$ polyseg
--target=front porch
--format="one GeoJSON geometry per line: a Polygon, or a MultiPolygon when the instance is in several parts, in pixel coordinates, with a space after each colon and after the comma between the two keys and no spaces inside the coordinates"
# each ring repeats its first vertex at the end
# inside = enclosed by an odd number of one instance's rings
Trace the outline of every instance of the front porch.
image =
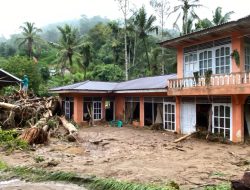
{"type": "Polygon", "coordinates": [[[174,96],[189,95],[220,95],[243,94],[249,94],[250,90],[250,72],[239,72],[237,73],[223,74],[213,75],[209,78],[201,77],[197,78],[193,77],[180,78],[176,79],[169,79],[168,82],[168,95],[174,96]]]}

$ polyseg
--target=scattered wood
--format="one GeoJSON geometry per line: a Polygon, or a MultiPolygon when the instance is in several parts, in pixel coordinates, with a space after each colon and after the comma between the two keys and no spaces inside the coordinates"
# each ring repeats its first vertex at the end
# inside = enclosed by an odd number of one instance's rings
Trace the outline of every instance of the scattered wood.
{"type": "Polygon", "coordinates": [[[190,137],[196,133],[197,132],[193,132],[193,133],[185,135],[175,140],[174,143],[180,142],[188,138],[189,137],[190,137]]]}
{"type": "Polygon", "coordinates": [[[67,121],[65,117],[59,117],[59,118],[61,121],[63,125],[63,128],[64,126],[66,130],[67,129],[69,133],[69,134],[73,134],[77,132],[77,130],[75,126],[71,123],[67,121]]]}

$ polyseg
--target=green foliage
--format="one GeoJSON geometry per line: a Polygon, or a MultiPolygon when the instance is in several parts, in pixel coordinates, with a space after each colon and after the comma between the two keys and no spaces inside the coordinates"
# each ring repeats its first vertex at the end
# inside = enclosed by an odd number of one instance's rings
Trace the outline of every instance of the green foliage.
{"type": "Polygon", "coordinates": [[[208,186],[203,189],[205,190],[231,190],[231,185],[228,183],[224,183],[222,184],[221,184],[213,186],[208,186]]]}
{"type": "Polygon", "coordinates": [[[240,64],[240,57],[239,53],[237,49],[233,50],[233,52],[231,53],[231,57],[234,58],[235,61],[237,66],[241,65],[240,64]]]}
{"type": "Polygon", "coordinates": [[[44,157],[42,156],[35,156],[34,159],[36,163],[39,163],[45,161],[44,157]]]}
{"type": "Polygon", "coordinates": [[[8,72],[22,79],[24,75],[27,75],[29,79],[29,89],[33,89],[36,92],[38,92],[39,86],[42,81],[40,72],[39,65],[34,63],[33,61],[28,59],[27,57],[15,56],[14,57],[10,57],[5,63],[1,64],[0,63],[0,67],[1,67],[8,72]]]}
{"type": "Polygon", "coordinates": [[[92,76],[94,76],[94,80],[107,81],[119,81],[123,79],[124,78],[124,74],[122,70],[119,66],[112,64],[104,65],[106,64],[100,64],[95,67],[92,73],[92,76]]]}
{"type": "Polygon", "coordinates": [[[90,189],[93,190],[130,190],[175,190],[175,188],[171,186],[165,186],[165,187],[154,185],[147,185],[135,183],[129,182],[119,181],[111,179],[97,179],[90,185],[90,189]]]}
{"type": "Polygon", "coordinates": [[[2,146],[5,150],[12,151],[16,149],[22,149],[20,150],[27,149],[29,144],[17,138],[18,136],[17,132],[14,130],[4,130],[0,129],[0,146],[2,146]]]}
{"type": "Polygon", "coordinates": [[[205,73],[205,83],[207,86],[210,85],[211,76],[212,74],[212,70],[207,70],[205,73]]]}
{"type": "Polygon", "coordinates": [[[1,94],[4,96],[8,96],[12,95],[16,92],[20,90],[18,89],[21,87],[15,86],[5,86],[7,87],[3,87],[0,91],[0,95],[1,94]]]}

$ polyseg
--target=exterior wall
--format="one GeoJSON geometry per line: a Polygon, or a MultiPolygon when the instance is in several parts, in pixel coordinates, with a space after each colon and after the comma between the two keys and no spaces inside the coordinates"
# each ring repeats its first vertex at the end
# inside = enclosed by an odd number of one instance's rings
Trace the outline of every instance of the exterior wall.
{"type": "Polygon", "coordinates": [[[95,94],[88,93],[83,94],[79,93],[75,93],[61,94],[60,97],[66,97],[66,96],[75,98],[74,99],[74,113],[73,117],[74,121],[81,125],[83,125],[83,106],[84,102],[83,101],[83,97],[102,97],[102,119],[105,119],[105,104],[106,98],[111,96],[115,97],[114,103],[115,115],[115,120],[124,120],[125,108],[125,97],[133,96],[136,97],[140,97],[140,127],[144,126],[144,96],[151,97],[149,96],[156,97],[158,96],[161,97],[167,96],[167,93],[161,92],[163,93],[136,93],[118,94],[120,93],[114,94],[99,94],[95,93],[95,94]]]}
{"type": "Polygon", "coordinates": [[[232,98],[232,121],[233,119],[232,126],[232,141],[235,142],[243,142],[244,140],[244,107],[245,101],[247,97],[247,95],[233,95],[232,98]]]}
{"type": "Polygon", "coordinates": [[[245,55],[244,50],[245,52],[244,47],[244,37],[243,39],[242,34],[238,33],[233,33],[232,36],[232,47],[231,51],[236,50],[238,50],[240,57],[240,66],[236,66],[238,65],[236,64],[234,59],[232,59],[232,72],[243,72],[244,70],[244,68],[245,58],[244,53],[245,55]]]}

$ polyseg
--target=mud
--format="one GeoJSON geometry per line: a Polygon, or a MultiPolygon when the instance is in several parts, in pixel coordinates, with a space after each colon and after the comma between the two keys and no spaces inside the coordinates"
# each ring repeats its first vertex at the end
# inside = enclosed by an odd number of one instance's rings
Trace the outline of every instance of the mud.
{"type": "Polygon", "coordinates": [[[11,165],[21,165],[37,167],[44,167],[49,170],[59,170],[76,172],[82,175],[87,175],[92,174],[101,177],[113,177],[119,179],[139,182],[164,184],[172,180],[178,183],[184,189],[188,189],[192,187],[200,187],[206,185],[227,182],[232,179],[241,178],[244,172],[249,166],[247,161],[250,160],[250,146],[244,145],[230,145],[211,142],[192,138],[176,144],[172,142],[178,137],[175,134],[166,132],[126,127],[121,128],[103,127],[82,128],[79,132],[81,139],[81,143],[71,143],[64,141],[60,141],[57,139],[51,139],[49,145],[37,147],[35,152],[31,152],[16,151],[9,155],[1,151],[0,158],[11,165]],[[53,167],[48,167],[47,163],[53,159],[60,163],[53,167]],[[34,158],[41,155],[46,160],[40,163],[36,163],[34,158]]]}

